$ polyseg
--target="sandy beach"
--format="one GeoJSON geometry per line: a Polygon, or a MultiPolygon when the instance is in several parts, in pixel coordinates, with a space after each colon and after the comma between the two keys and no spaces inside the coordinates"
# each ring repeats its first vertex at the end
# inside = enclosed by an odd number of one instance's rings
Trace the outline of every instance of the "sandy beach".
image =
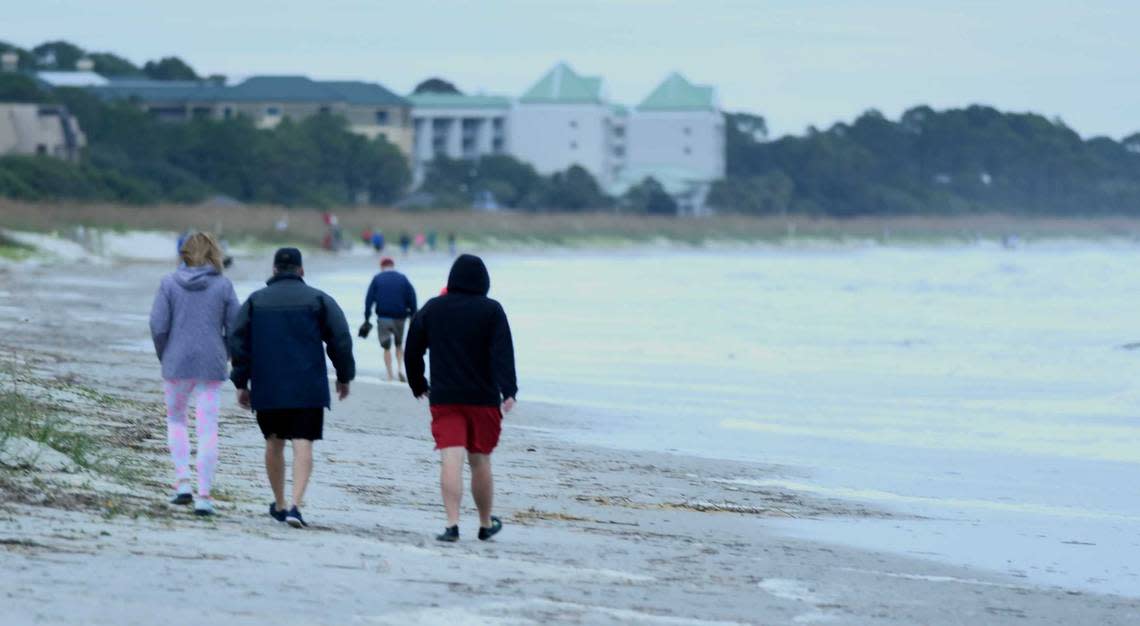
{"type": "MultiPolygon", "coordinates": [[[[904,521],[896,511],[759,484],[774,471],[770,466],[574,444],[559,436],[556,426],[579,420],[585,408],[527,401],[524,390],[519,408],[506,419],[502,445],[495,455],[497,511],[507,526],[493,542],[474,541],[476,520],[469,496],[465,501],[462,543],[442,546],[431,540],[443,523],[427,411],[402,385],[362,380],[328,416],[305,512],[314,527],[302,532],[275,524],[265,513],[270,497],[262,469],[262,438],[251,415],[238,409],[229,392],[223,405],[217,517],[206,521],[166,504],[169,476],[158,364],[149,345],[145,318],[158,279],[168,263],[65,263],[0,267],[0,384],[51,407],[70,429],[89,434],[107,458],[100,469],[85,469],[48,451],[19,460],[8,453],[0,470],[0,624],[518,624],[545,623],[596,624],[1132,624],[1140,620],[1140,599],[1041,585],[1015,576],[825,542],[790,539],[769,527],[811,519],[869,518],[904,521]]],[[[234,280],[257,280],[265,263],[239,260],[234,280]]],[[[324,260],[312,263],[309,282],[320,288],[324,260]]]]}

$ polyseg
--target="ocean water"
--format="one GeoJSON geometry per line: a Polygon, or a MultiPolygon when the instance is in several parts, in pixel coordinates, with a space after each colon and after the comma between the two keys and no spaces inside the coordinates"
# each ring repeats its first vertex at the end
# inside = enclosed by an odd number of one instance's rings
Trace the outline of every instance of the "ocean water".
{"type": "MultiPolygon", "coordinates": [[[[493,294],[508,310],[515,337],[522,400],[535,399],[582,407],[580,421],[562,425],[568,438],[611,446],[666,450],[779,465],[776,474],[741,476],[739,480],[858,500],[924,520],[758,520],[777,532],[889,550],[995,570],[1038,583],[1140,596],[1140,351],[1123,347],[1140,339],[1140,246],[1091,243],[1040,243],[1008,251],[995,245],[906,247],[813,247],[710,251],[574,252],[488,255],[493,294]]],[[[318,285],[336,295],[356,326],[375,259],[351,256],[313,276],[318,285]]],[[[424,255],[400,262],[424,300],[445,284],[448,259],[424,255]]],[[[359,345],[361,371],[376,376],[383,370],[378,347],[359,345]]]]}

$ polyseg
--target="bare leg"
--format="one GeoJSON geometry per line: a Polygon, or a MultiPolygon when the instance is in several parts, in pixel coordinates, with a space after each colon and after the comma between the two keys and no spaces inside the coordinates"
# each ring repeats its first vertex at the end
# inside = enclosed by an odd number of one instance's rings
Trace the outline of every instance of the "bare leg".
{"type": "Polygon", "coordinates": [[[286,510],[286,502],[284,497],[285,475],[285,459],[284,455],[285,441],[274,436],[266,438],[265,464],[267,475],[274,495],[276,508],[282,511],[286,510]]]}
{"type": "Polygon", "coordinates": [[[390,381],[394,379],[392,365],[392,357],[390,349],[385,348],[383,352],[384,362],[386,367],[388,379],[390,381]]]}
{"type": "Polygon", "coordinates": [[[468,455],[468,460],[471,467],[471,489],[479,514],[481,527],[488,528],[492,527],[493,482],[491,461],[489,455],[472,453],[468,455]]]}
{"type": "Polygon", "coordinates": [[[301,439],[292,439],[293,453],[293,505],[298,507],[302,505],[305,492],[311,476],[313,465],[313,441],[301,439]]]}
{"type": "Polygon", "coordinates": [[[440,478],[441,492],[445,507],[448,527],[457,525],[459,521],[459,513],[462,494],[462,474],[465,449],[457,446],[441,449],[441,471],[440,478]]]}
{"type": "Polygon", "coordinates": [[[395,348],[397,366],[397,370],[401,381],[405,380],[403,368],[404,358],[403,348],[402,345],[397,345],[395,348]]]}

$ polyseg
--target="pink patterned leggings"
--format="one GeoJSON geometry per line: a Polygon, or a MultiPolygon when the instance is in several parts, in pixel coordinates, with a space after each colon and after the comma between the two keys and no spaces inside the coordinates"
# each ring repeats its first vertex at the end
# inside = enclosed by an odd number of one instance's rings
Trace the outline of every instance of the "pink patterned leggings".
{"type": "Polygon", "coordinates": [[[190,446],[187,420],[188,404],[192,393],[196,395],[196,426],[198,446],[196,464],[198,475],[198,494],[202,497],[209,497],[218,459],[218,421],[221,381],[190,379],[166,379],[164,383],[164,394],[167,413],[168,442],[175,468],[176,484],[190,481],[190,446]]]}

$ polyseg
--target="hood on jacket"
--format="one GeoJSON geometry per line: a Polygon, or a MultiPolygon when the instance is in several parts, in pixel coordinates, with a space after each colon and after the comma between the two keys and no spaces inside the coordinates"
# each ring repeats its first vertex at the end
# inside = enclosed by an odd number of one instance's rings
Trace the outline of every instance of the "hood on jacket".
{"type": "Polygon", "coordinates": [[[202,266],[181,266],[174,274],[174,280],[181,287],[189,291],[198,291],[206,289],[213,277],[220,275],[219,271],[211,265],[207,264],[202,266]]]}
{"type": "Polygon", "coordinates": [[[454,293],[459,292],[485,296],[488,294],[490,286],[490,277],[485,265],[480,257],[468,254],[462,254],[455,261],[450,271],[447,286],[447,293],[454,293]]]}

